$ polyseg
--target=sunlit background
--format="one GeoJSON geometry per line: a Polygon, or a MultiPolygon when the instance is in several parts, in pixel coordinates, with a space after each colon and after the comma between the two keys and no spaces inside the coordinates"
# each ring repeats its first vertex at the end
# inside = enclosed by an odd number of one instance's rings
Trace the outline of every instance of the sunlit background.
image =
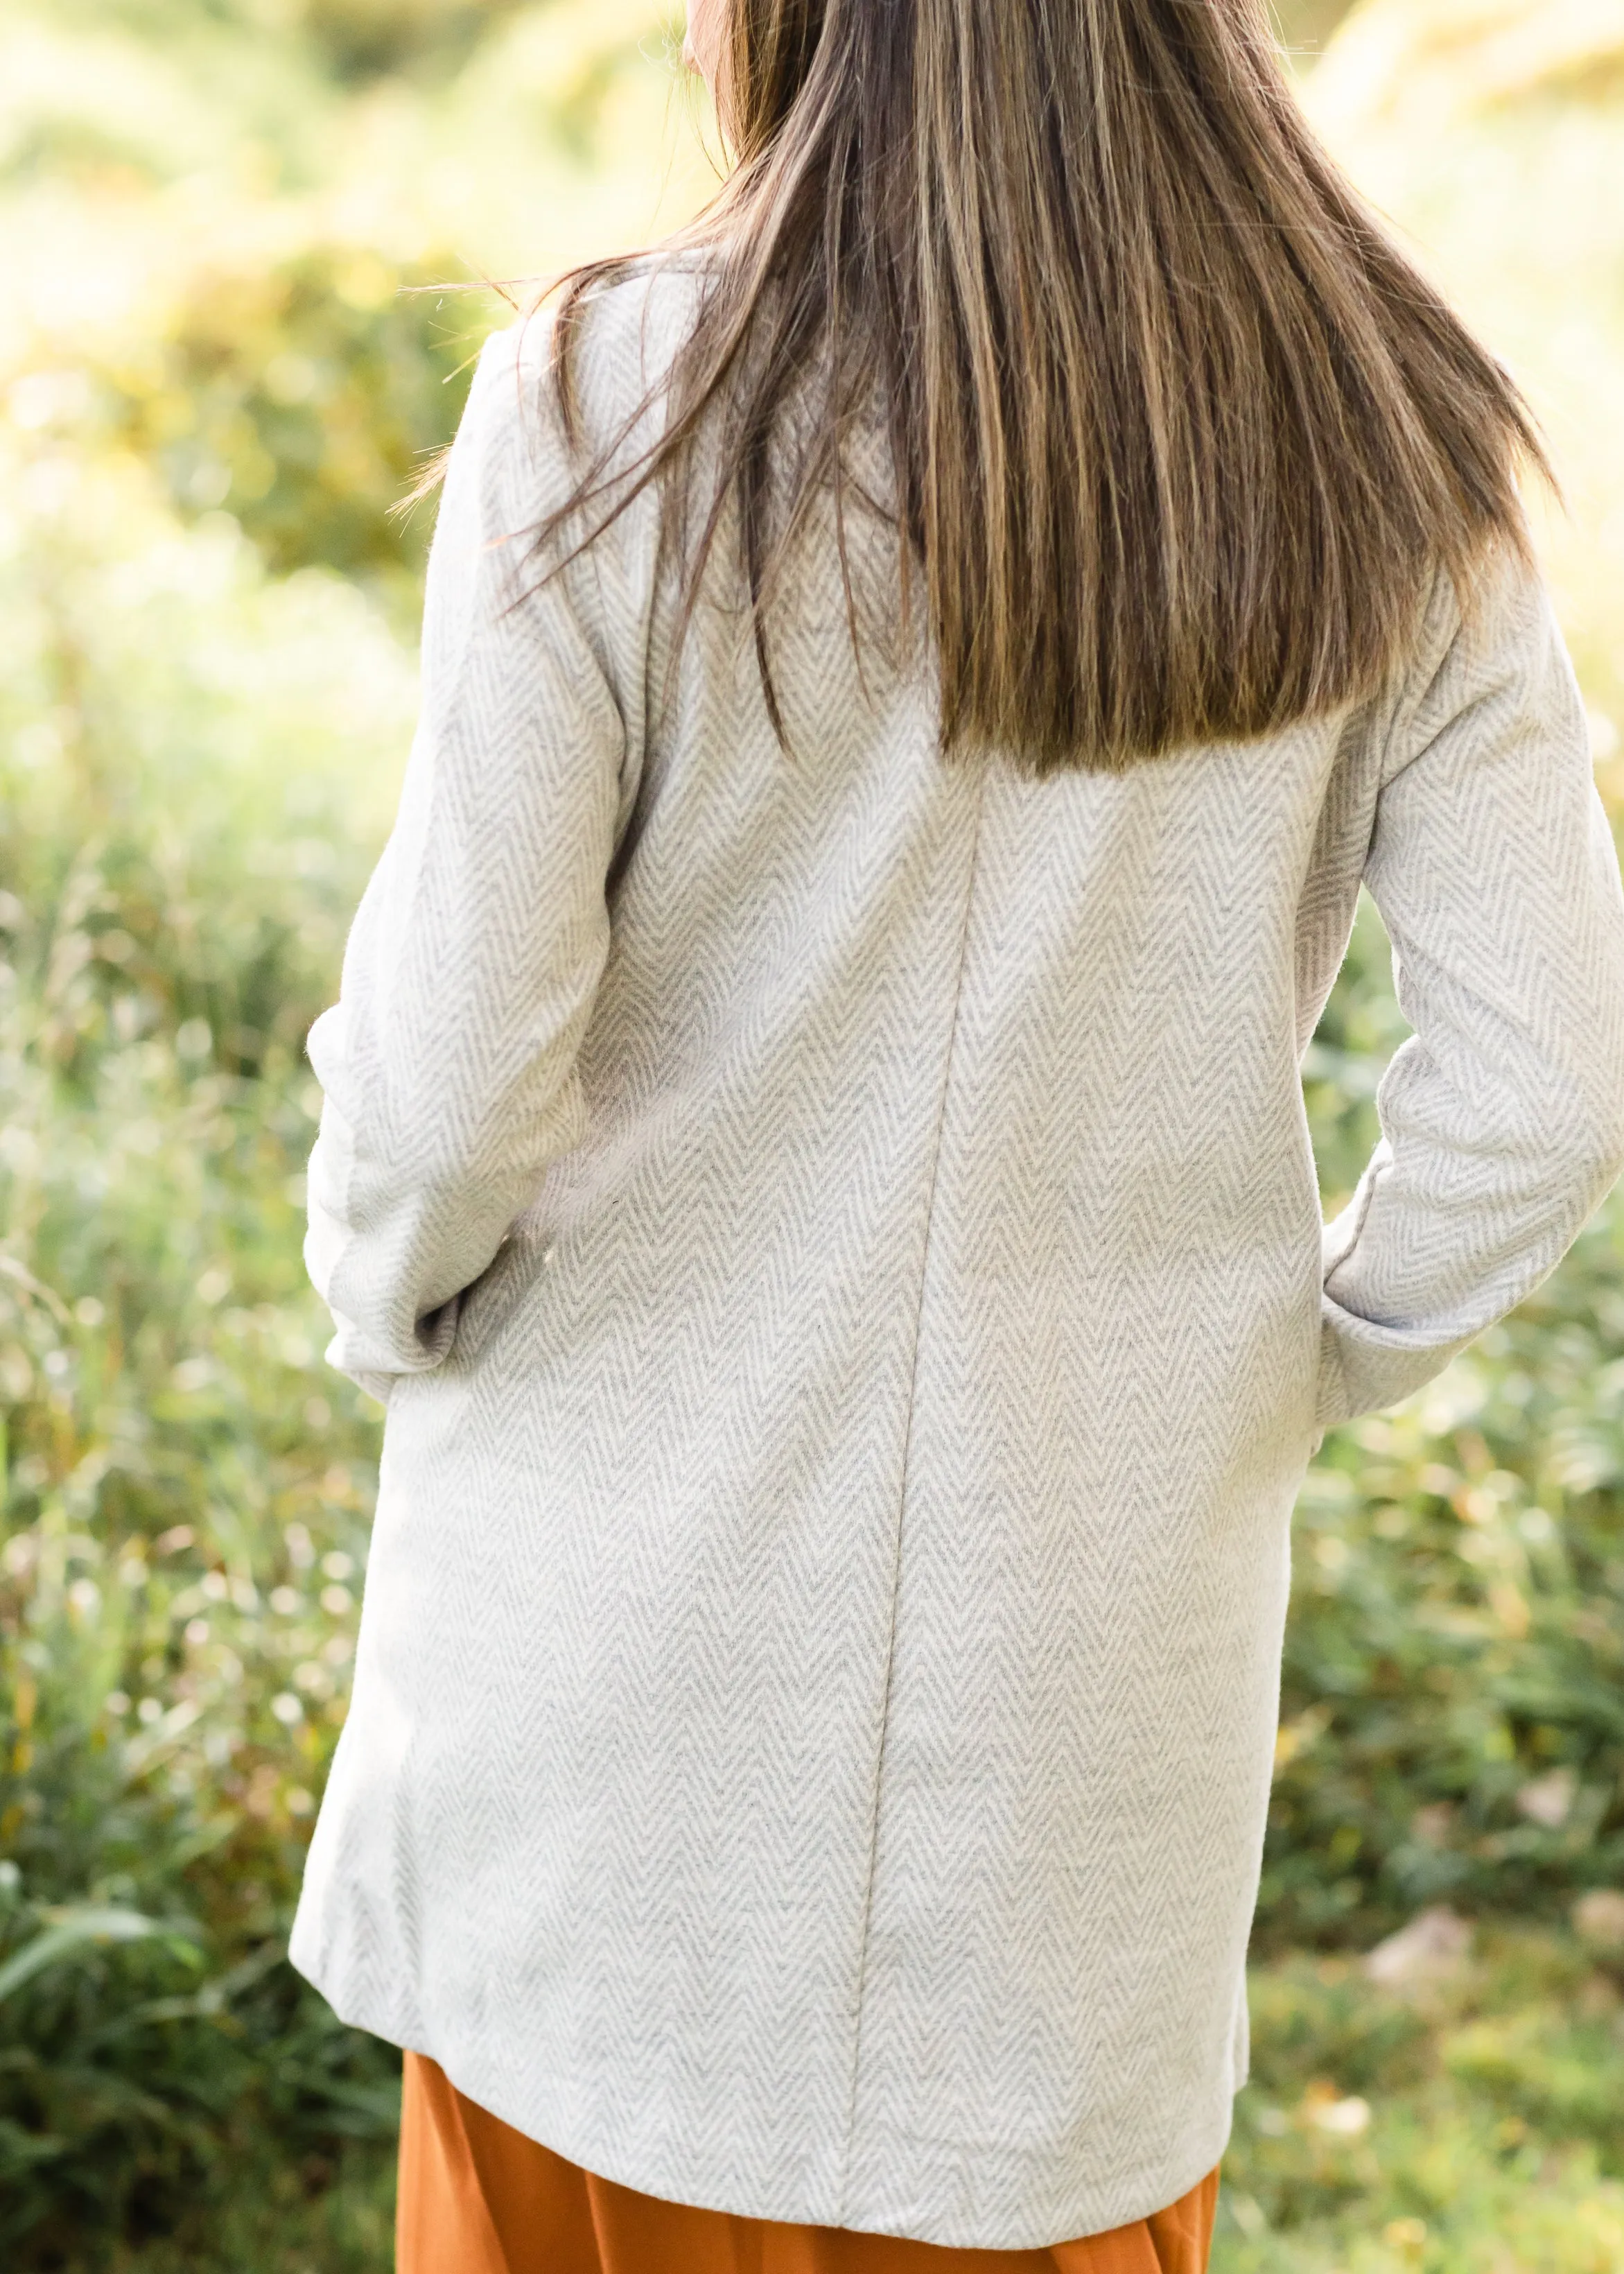
{"type": "MultiPolygon", "coordinates": [[[[0,2258],[15,2269],[380,2274],[388,2264],[395,2058],[337,2027],[282,1958],[302,1852],[344,1706],[377,1457],[376,1411],[321,1364],[324,1321],[300,1271],[301,1178],[317,1099],[300,1045],[334,988],[345,924],[387,824],[414,715],[414,621],[426,526],[387,510],[455,422],[473,350],[513,295],[576,256],[640,242],[693,208],[714,180],[703,110],[678,78],[679,20],[643,0],[3,0],[0,31],[0,2258]]],[[[1624,2273],[1624,1203],[1613,1205],[1548,1289],[1407,1410],[1333,1437],[1302,1502],[1275,1802],[1255,1954],[1255,2081],[1241,2100],[1214,2262],[1220,2274],[1624,2273]]],[[[1568,495],[1540,525],[1588,698],[1603,794],[1624,803],[1624,0],[1324,0],[1282,9],[1306,100],[1355,175],[1519,372],[1553,440],[1568,495]]],[[[1307,1071],[1327,1202],[1348,1191],[1372,1138],[1373,1085],[1401,1031],[1370,911],[1307,1071]]]]}

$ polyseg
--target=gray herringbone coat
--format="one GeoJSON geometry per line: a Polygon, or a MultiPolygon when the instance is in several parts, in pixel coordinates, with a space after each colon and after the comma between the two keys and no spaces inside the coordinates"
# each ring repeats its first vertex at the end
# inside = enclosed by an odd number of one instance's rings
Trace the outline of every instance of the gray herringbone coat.
{"type": "MultiPolygon", "coordinates": [[[[778,749],[734,613],[707,610],[662,710],[672,609],[650,499],[545,591],[528,591],[511,538],[561,494],[565,456],[536,385],[542,343],[503,335],[485,353],[446,489],[429,582],[424,710],[395,832],[356,922],[339,1002],[310,1041],[327,1102],[311,1173],[310,1263],[338,1322],[334,1362],[389,1399],[381,1488],[350,1715],[312,1848],[293,1957],[347,2019],[436,2058],[465,2094],[588,2169],[669,2199],[968,2247],[1034,2247],[1128,2221],[1174,2200],[1219,2158],[1247,2055],[1243,1977],[1270,1775],[1293,1498],[1320,1429],[1415,1389],[1553,1266],[1624,1157],[1624,907],[1573,678],[1542,590],[1504,575],[1467,625],[1441,591],[1402,688],[1361,713],[1109,776],[1025,779],[1003,761],[943,763],[929,672],[851,658],[833,560],[816,555],[777,651],[794,756],[778,749]],[[1298,1072],[1365,878],[1388,921],[1414,1028],[1381,1092],[1386,1141],[1324,1246],[1298,1072]]],[[[623,285],[592,318],[583,386],[588,421],[605,433],[668,347],[688,285],[623,285]]]]}

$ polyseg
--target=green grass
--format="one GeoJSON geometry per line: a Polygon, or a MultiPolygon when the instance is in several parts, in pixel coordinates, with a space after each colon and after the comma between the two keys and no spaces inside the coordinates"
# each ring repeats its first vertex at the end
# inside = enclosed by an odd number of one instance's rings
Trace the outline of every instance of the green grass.
{"type": "Polygon", "coordinates": [[[201,2274],[201,2270],[230,2270],[232,2274],[387,2274],[393,2265],[395,2181],[394,2153],[387,2146],[348,2147],[335,2156],[312,2155],[292,2159],[274,2137],[243,2137],[229,2160],[216,2166],[181,2213],[173,2229],[158,2240],[120,2245],[88,2262],[102,2274],[201,2274]]]}
{"type": "Polygon", "coordinates": [[[1605,1969],[1571,1936],[1515,1926],[1486,1927],[1460,1977],[1401,1998],[1371,1985],[1349,1956],[1290,1957],[1253,1977],[1254,2080],[1240,2099],[1222,2203],[1214,2274],[1397,2274],[1409,2268],[1440,2274],[1614,2274],[1624,2263],[1624,2000],[1618,1962],[1605,1969]]]}

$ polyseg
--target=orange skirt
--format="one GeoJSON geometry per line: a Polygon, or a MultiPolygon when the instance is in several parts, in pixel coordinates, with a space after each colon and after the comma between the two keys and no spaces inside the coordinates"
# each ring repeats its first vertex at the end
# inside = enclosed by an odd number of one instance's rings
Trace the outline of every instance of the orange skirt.
{"type": "Polygon", "coordinates": [[[1206,2274],[1218,2192],[1216,2170],[1170,2209],[1107,2233],[1030,2251],[957,2249],[838,2229],[768,2222],[669,2203],[596,2177],[515,2130],[455,2091],[436,2063],[408,2052],[405,2061],[395,2274],[1206,2274]]]}

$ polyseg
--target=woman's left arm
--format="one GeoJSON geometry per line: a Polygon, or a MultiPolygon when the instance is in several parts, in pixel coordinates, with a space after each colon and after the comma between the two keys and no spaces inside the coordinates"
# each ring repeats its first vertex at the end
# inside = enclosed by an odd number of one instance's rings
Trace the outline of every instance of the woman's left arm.
{"type": "Polygon", "coordinates": [[[553,1162],[580,1141],[583,1117],[575,1058],[609,950],[605,885],[620,809],[627,731],[580,600],[596,573],[590,556],[545,582],[526,538],[568,483],[568,463],[556,420],[543,410],[530,358],[516,358],[511,332],[486,346],[449,463],[428,570],[425,612],[423,705],[396,824],[361,904],[345,953],[340,1001],[316,1022],[307,1047],[326,1097],[309,1175],[308,1268],[337,1325],[328,1360],[381,1399],[402,1374],[434,1369],[450,1352],[461,1294],[485,1270],[553,1162]]]}

